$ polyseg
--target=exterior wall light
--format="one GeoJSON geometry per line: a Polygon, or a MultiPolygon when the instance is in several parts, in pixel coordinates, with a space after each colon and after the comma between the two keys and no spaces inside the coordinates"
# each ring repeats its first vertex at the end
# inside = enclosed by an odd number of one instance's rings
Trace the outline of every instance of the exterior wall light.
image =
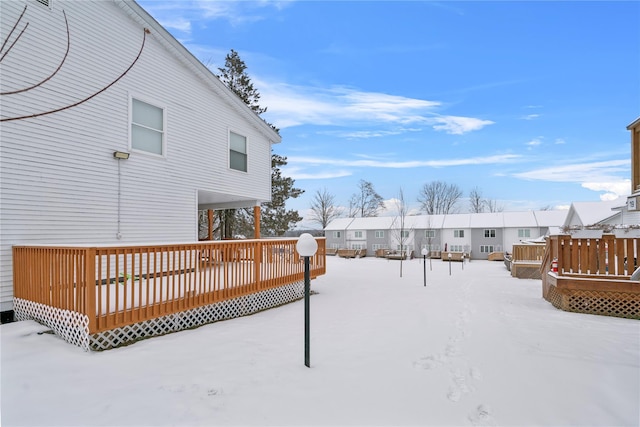
{"type": "Polygon", "coordinates": [[[128,159],[130,155],[130,153],[118,151],[116,151],[113,153],[113,157],[119,160],[122,159],[128,159]]]}

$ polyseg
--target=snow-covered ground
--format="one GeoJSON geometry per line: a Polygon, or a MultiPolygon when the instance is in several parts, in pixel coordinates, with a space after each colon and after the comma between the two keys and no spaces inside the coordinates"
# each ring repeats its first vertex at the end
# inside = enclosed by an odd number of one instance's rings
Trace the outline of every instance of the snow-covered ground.
{"type": "Polygon", "coordinates": [[[1,326],[1,426],[28,425],[50,426],[233,425],[477,425],[630,426],[640,424],[640,321],[570,313],[557,310],[542,298],[540,281],[512,279],[501,262],[475,261],[464,265],[453,263],[450,277],[448,263],[434,260],[424,288],[422,259],[403,262],[403,277],[399,278],[399,262],[370,258],[346,260],[329,256],[327,274],[311,283],[317,294],[311,297],[311,369],[304,367],[304,305],[301,301],[243,318],[231,320],[144,341],[109,351],[87,353],[46,332],[46,328],[30,320],[1,326]]]}

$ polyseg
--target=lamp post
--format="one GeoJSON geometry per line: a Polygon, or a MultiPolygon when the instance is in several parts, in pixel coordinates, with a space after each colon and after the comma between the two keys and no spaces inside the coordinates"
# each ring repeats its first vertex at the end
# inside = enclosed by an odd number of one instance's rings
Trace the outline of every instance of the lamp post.
{"type": "Polygon", "coordinates": [[[452,254],[450,253],[448,253],[449,267],[449,274],[451,277],[451,266],[452,254]]]}
{"type": "Polygon", "coordinates": [[[316,240],[308,233],[303,233],[299,238],[296,244],[296,249],[300,256],[304,257],[304,282],[305,292],[304,296],[305,302],[305,366],[310,367],[310,315],[309,311],[310,306],[309,302],[310,284],[310,257],[315,255],[318,246],[316,240]]]}
{"type": "Polygon", "coordinates": [[[426,288],[426,256],[428,252],[426,248],[423,248],[421,252],[421,253],[423,257],[423,265],[424,275],[423,273],[424,279],[424,285],[426,288]]]}

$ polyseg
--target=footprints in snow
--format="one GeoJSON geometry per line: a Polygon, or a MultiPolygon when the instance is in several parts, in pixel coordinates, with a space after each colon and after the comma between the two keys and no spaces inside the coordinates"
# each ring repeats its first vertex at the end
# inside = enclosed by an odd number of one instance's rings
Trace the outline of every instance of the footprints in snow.
{"type": "MultiPolygon", "coordinates": [[[[464,353],[462,343],[470,334],[468,327],[471,311],[466,301],[454,324],[456,332],[449,340],[442,353],[424,356],[414,362],[414,367],[419,369],[430,370],[442,368],[447,368],[451,375],[451,382],[446,395],[447,399],[454,403],[459,402],[464,396],[473,392],[473,382],[482,381],[483,377],[481,371],[476,367],[470,367],[464,353]]],[[[469,422],[474,426],[495,426],[496,424],[489,406],[481,403],[468,417],[469,422]]],[[[463,291],[463,298],[467,301],[469,289],[467,285],[463,291]]]]}

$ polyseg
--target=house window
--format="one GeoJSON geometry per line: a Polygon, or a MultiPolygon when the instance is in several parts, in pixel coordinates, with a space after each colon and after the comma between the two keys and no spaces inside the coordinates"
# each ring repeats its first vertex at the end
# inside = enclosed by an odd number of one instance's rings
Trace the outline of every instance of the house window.
{"type": "Polygon", "coordinates": [[[383,231],[377,230],[379,231],[375,231],[375,238],[384,238],[384,231],[383,231]]]}
{"type": "Polygon", "coordinates": [[[405,230],[402,230],[401,233],[401,238],[408,238],[409,236],[409,231],[405,230]]]}
{"type": "Polygon", "coordinates": [[[494,229],[485,229],[484,232],[484,237],[487,238],[495,238],[496,236],[496,230],[494,229]]]}
{"type": "Polygon", "coordinates": [[[463,250],[462,245],[451,245],[450,248],[449,252],[462,252],[463,250]]]}
{"type": "Polygon", "coordinates": [[[361,244],[351,244],[351,249],[364,249],[364,246],[361,244]]]}
{"type": "Polygon", "coordinates": [[[480,252],[483,253],[489,253],[494,252],[494,248],[493,245],[481,245],[480,248],[480,252]]]}
{"type": "Polygon", "coordinates": [[[381,249],[387,249],[387,246],[383,244],[374,244],[373,243],[372,248],[375,251],[381,249]]]}
{"type": "Polygon", "coordinates": [[[247,172],[247,142],[246,137],[240,135],[230,131],[229,143],[230,147],[229,156],[229,162],[230,168],[238,171],[247,172]]]}
{"type": "Polygon", "coordinates": [[[334,231],[333,233],[333,237],[336,238],[340,238],[341,236],[341,231],[334,231]]]}
{"type": "Polygon", "coordinates": [[[464,230],[454,230],[454,237],[457,238],[464,238],[464,230]]]}
{"type": "Polygon", "coordinates": [[[161,108],[136,99],[132,97],[131,106],[131,148],[137,150],[159,155],[165,155],[165,110],[161,108]]]}
{"type": "Polygon", "coordinates": [[[435,238],[435,230],[425,230],[425,237],[428,238],[435,238]]]}
{"type": "Polygon", "coordinates": [[[530,229],[518,229],[518,237],[521,238],[529,238],[530,236],[530,229]]]}
{"type": "Polygon", "coordinates": [[[363,236],[363,235],[362,231],[355,231],[354,233],[354,237],[357,238],[362,238],[363,236]]]}

